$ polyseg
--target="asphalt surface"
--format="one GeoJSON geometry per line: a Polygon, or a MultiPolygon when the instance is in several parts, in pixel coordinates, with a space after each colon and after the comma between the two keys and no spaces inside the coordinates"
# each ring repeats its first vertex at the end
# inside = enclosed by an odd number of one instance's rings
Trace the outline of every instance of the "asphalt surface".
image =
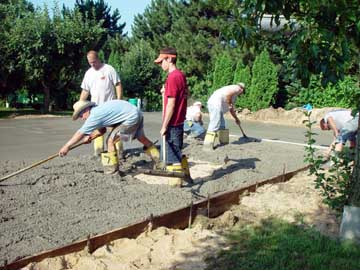
{"type": "MultiPolygon", "coordinates": [[[[15,119],[4,119],[0,120],[0,161],[4,161],[9,160],[14,161],[35,162],[46,158],[58,152],[61,147],[82,124],[81,120],[72,121],[70,117],[58,117],[54,118],[15,119]]],[[[242,126],[247,136],[272,140],[299,143],[306,143],[304,134],[307,130],[303,127],[294,127],[257,122],[243,121],[242,126]]],[[[145,113],[145,133],[153,141],[159,140],[160,137],[159,132],[161,124],[161,113],[155,112],[153,113],[145,113]]],[[[332,139],[331,132],[325,132],[318,129],[314,130],[319,134],[315,137],[318,145],[328,146],[332,139]]],[[[88,153],[92,150],[90,145],[84,145],[75,150],[70,154],[74,156],[88,153]]],[[[230,134],[241,137],[241,133],[238,127],[230,119],[228,122],[230,134]]],[[[126,148],[132,148],[141,146],[137,141],[126,145],[126,148]]],[[[205,116],[205,127],[207,124],[207,119],[205,116]]]]}

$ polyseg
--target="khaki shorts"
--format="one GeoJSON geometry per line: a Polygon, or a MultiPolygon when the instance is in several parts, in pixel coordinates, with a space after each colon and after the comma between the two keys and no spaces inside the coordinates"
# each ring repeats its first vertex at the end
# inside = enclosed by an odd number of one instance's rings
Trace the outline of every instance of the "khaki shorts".
{"type": "Polygon", "coordinates": [[[123,138],[126,141],[124,138],[128,138],[130,140],[136,139],[144,135],[143,124],[143,116],[139,114],[139,118],[136,124],[130,126],[121,124],[114,126],[112,130],[110,132],[108,136],[108,140],[110,138],[114,140],[117,137],[123,138]]]}

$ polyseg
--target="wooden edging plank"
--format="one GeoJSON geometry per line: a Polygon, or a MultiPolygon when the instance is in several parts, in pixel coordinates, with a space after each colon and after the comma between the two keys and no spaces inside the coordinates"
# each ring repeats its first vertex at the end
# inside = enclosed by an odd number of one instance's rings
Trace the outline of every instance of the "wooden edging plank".
{"type": "Polygon", "coordinates": [[[251,185],[233,190],[220,193],[212,197],[198,201],[190,206],[157,216],[148,218],[137,223],[131,224],[129,226],[113,230],[106,233],[90,237],[89,239],[78,241],[62,247],[42,252],[38,254],[20,259],[0,267],[0,270],[16,270],[32,262],[38,262],[44,259],[54,257],[61,256],[82,250],[87,247],[90,252],[112,241],[122,238],[135,238],[143,232],[147,230],[163,226],[176,229],[183,229],[189,226],[195,217],[200,214],[211,217],[216,217],[230,209],[232,205],[239,204],[239,196],[245,192],[255,192],[258,187],[268,184],[273,184],[287,181],[296,174],[309,168],[307,166],[300,169],[277,176],[251,185]]]}

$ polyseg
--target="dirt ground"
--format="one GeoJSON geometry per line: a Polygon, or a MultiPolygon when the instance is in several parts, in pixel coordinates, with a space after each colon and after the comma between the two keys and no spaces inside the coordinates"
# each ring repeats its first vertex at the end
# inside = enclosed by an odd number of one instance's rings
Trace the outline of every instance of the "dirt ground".
{"type": "Polygon", "coordinates": [[[297,175],[285,183],[264,186],[258,189],[257,192],[241,198],[240,203],[216,219],[209,219],[200,215],[195,221],[191,229],[175,230],[162,227],[150,232],[145,232],[135,239],[121,239],[114,241],[90,254],[86,250],[56,258],[47,259],[39,263],[30,264],[24,269],[41,270],[56,270],[67,269],[80,270],[85,269],[108,270],[159,269],[205,269],[206,265],[204,258],[214,255],[222,249],[226,249],[227,245],[224,236],[227,230],[236,225],[244,225],[258,223],[263,219],[275,217],[291,222],[296,222],[301,217],[302,222],[318,230],[322,233],[331,237],[336,237],[338,233],[340,220],[331,210],[322,203],[319,194],[314,187],[313,178],[308,176],[306,171],[297,175]]]}
{"type": "MultiPolygon", "coordinates": [[[[211,153],[203,151],[201,142],[186,140],[184,151],[192,161],[189,166],[196,167],[197,163],[205,162],[217,165],[211,176],[197,179],[194,185],[176,189],[165,185],[150,185],[135,178],[136,172],[134,167],[148,167],[151,161],[142,153],[142,149],[136,149],[127,153],[127,160],[122,166],[122,175],[104,176],[99,160],[89,155],[56,159],[0,184],[0,222],[1,226],[0,239],[0,257],[10,262],[17,259],[71,243],[78,240],[85,239],[87,235],[97,235],[139,221],[151,215],[157,215],[184,207],[197,200],[216,193],[248,185],[280,174],[284,171],[292,171],[304,166],[303,160],[304,150],[301,146],[276,144],[268,142],[250,142],[243,139],[232,139],[229,145],[218,147],[211,153]]],[[[201,269],[205,267],[202,257],[222,248],[226,244],[214,225],[212,230],[208,230],[210,221],[201,221],[191,229],[180,231],[161,228],[140,236],[135,240],[121,239],[99,249],[90,255],[85,252],[45,261],[39,264],[28,266],[29,269],[201,269]]],[[[275,214],[291,219],[297,212],[304,211],[309,217],[309,222],[315,222],[326,234],[337,230],[337,220],[329,222],[331,214],[325,207],[320,205],[318,196],[311,186],[311,179],[302,175],[302,179],[288,188],[285,184],[265,187],[253,195],[242,199],[240,210],[234,210],[225,214],[220,220],[220,227],[235,223],[236,215],[245,216],[255,221],[270,214],[275,214]],[[316,221],[320,212],[324,214],[324,222],[316,221]],[[256,199],[263,194],[268,196],[261,199],[256,199]],[[274,197],[283,194],[283,198],[274,197]]],[[[6,175],[23,168],[25,164],[9,161],[1,161],[0,175],[6,175]]],[[[266,115],[268,111],[261,114],[266,115]]]]}

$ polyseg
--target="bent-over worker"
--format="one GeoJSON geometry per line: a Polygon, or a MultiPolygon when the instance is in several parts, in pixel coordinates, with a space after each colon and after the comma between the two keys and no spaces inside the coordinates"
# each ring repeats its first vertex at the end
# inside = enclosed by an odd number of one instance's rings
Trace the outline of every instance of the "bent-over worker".
{"type": "Polygon", "coordinates": [[[348,139],[349,140],[351,149],[355,148],[356,140],[356,136],[358,125],[358,114],[354,117],[351,115],[351,110],[337,110],[331,111],[324,116],[320,121],[320,128],[323,130],[332,130],[333,132],[334,139],[325,155],[328,159],[333,149],[337,152],[341,152],[348,139]]]}
{"type": "Polygon", "coordinates": [[[237,83],[239,84],[225,86],[215,91],[210,97],[207,103],[208,107],[210,120],[204,142],[204,149],[213,149],[216,136],[218,136],[221,144],[227,144],[229,141],[229,130],[225,128],[225,123],[224,114],[229,111],[233,118],[234,118],[237,125],[240,125],[240,121],[236,114],[234,107],[235,102],[237,97],[245,92],[245,83],[237,83]]]}
{"type": "Polygon", "coordinates": [[[72,118],[75,120],[79,118],[86,120],[84,124],[60,150],[58,155],[62,156],[66,155],[72,146],[82,140],[84,143],[88,143],[95,138],[103,135],[106,131],[106,127],[110,128],[110,133],[109,133],[106,141],[107,145],[107,152],[101,153],[101,158],[105,174],[115,173],[118,169],[118,159],[115,144],[118,140],[138,139],[144,146],[145,151],[156,163],[159,159],[159,151],[149,139],[145,135],[143,127],[143,115],[135,106],[126,101],[120,100],[112,100],[97,106],[94,102],[84,101],[80,100],[73,105],[74,110],[72,118]]]}
{"type": "Polygon", "coordinates": [[[184,124],[184,132],[190,136],[196,138],[200,137],[201,135],[205,133],[205,128],[203,127],[202,112],[201,113],[202,103],[199,101],[195,101],[192,106],[187,107],[186,116],[184,124]]]}

